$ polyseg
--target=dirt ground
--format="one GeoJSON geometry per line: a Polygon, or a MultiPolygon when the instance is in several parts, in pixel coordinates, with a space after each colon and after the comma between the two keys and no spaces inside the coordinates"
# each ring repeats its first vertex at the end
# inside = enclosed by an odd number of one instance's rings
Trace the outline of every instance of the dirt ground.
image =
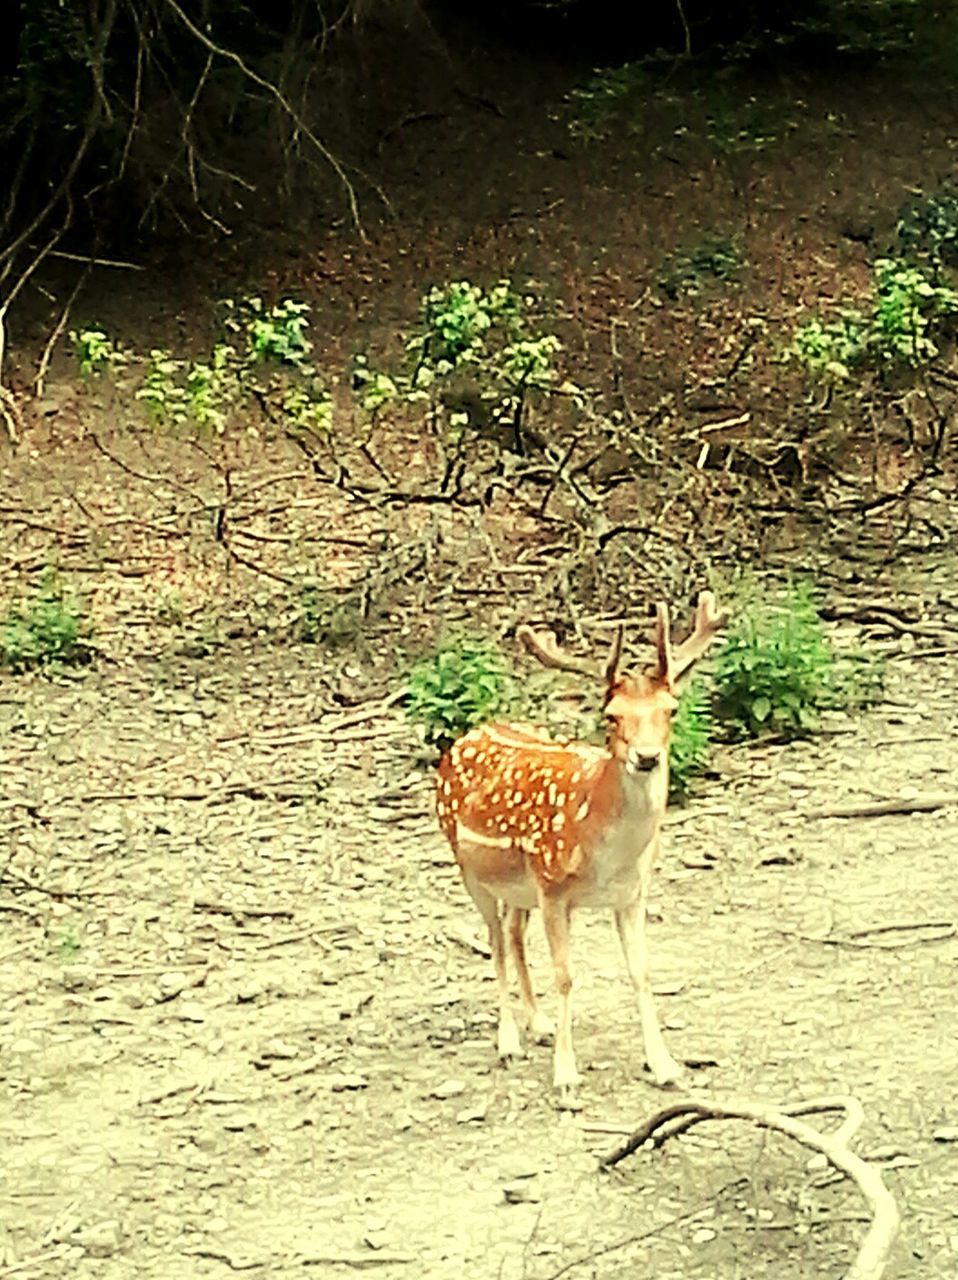
{"type": "MultiPolygon", "coordinates": [[[[868,1216],[854,1191],[810,1166],[804,1149],[730,1125],[710,1128],[600,1175],[596,1159],[667,1098],[640,1077],[638,1024],[607,921],[585,915],[576,920],[577,1038],[585,1070],[581,1113],[557,1113],[550,1098],[547,1048],[507,1070],[494,1061],[494,989],[477,918],[430,818],[430,777],[404,721],[378,706],[318,715],[314,671],[299,656],[247,653],[215,665],[185,662],[164,674],[136,664],[75,679],[8,682],[3,689],[3,823],[10,850],[2,919],[3,1274],[102,1278],[338,1274],[369,1266],[388,1276],[552,1277],[632,1274],[635,1267],[664,1277],[840,1275],[868,1216]]],[[[857,1149],[882,1163],[905,1219],[891,1275],[948,1277],[958,1256],[958,1103],[952,999],[958,896],[952,866],[958,841],[958,806],[913,815],[844,819],[808,816],[841,803],[957,792],[958,658],[894,662],[887,702],[810,743],[739,751],[691,808],[676,812],[655,891],[651,938],[662,1014],[673,1053],[690,1062],[689,1086],[708,1095],[782,1101],[853,1092],[867,1112],[857,1149]]],[[[544,991],[548,972],[537,935],[533,961],[544,991]]]]}
{"type": "MultiPolygon", "coordinates": [[[[99,323],[143,349],[179,341],[202,351],[215,299],[245,290],[312,301],[317,357],[342,405],[352,353],[395,351],[427,285],[455,277],[535,279],[561,312],[562,334],[583,385],[612,378],[658,451],[646,472],[606,491],[611,519],[657,526],[607,580],[561,579],[555,544],[577,545],[581,512],[559,495],[541,520],[512,493],[466,508],[366,501],[324,479],[285,441],[157,439],[107,387],[83,388],[60,350],[17,453],[4,452],[0,586],[15,599],[53,558],[96,624],[91,666],[0,682],[0,1144],[0,1277],[136,1280],[350,1275],[521,1280],[649,1275],[674,1280],[843,1276],[869,1218],[858,1194],[785,1139],[735,1124],[711,1125],[600,1174],[598,1159],[668,1099],[641,1074],[639,1024],[608,921],[583,915],[574,924],[576,1043],[585,1078],[577,1113],[554,1109],[546,1047],[506,1070],[494,1060],[494,984],[479,921],[433,822],[431,767],[391,695],[415,644],[451,618],[508,628],[527,606],[555,621],[570,590],[593,624],[613,607],[641,619],[655,593],[686,601],[712,564],[813,569],[833,606],[907,597],[914,611],[855,635],[888,651],[886,696],[870,711],[834,716],[808,743],[729,748],[669,827],[650,923],[653,970],[666,1036],[697,1094],[785,1103],[844,1092],[859,1097],[867,1117],[855,1148],[882,1168],[904,1219],[888,1276],[944,1280],[958,1265],[958,1085],[953,987],[958,948],[958,651],[954,447],[906,500],[842,523],[781,470],[766,441],[800,436],[810,403],[779,356],[795,312],[860,289],[905,192],[952,169],[957,100],[930,87],[778,76],[751,130],[773,138],[766,148],[719,154],[703,142],[708,102],[679,90],[656,98],[646,130],[578,151],[552,108],[573,80],[569,68],[512,54],[496,63],[493,103],[450,93],[432,115],[402,117],[380,141],[375,174],[399,211],[361,242],[341,225],[306,243],[291,225],[198,263],[154,261],[151,274],[94,277],[70,323],[99,323]],[[655,286],[664,255],[718,227],[743,243],[747,267],[739,286],[665,304],[655,286]],[[373,606],[325,648],[295,641],[296,575],[308,571],[373,606]],[[702,458],[701,425],[746,414],[750,438],[702,458]],[[837,818],[822,811],[900,800],[903,812],[837,818]]],[[[391,483],[435,485],[435,440],[400,421],[371,440],[391,483]]],[[[914,472],[919,445],[840,457],[842,502],[856,476],[883,492],[914,472]]],[[[60,310],[43,300],[10,352],[19,391],[60,310]]],[[[382,482],[346,430],[340,456],[352,481],[382,482]]],[[[533,928],[532,967],[549,999],[543,941],[533,928]]]]}

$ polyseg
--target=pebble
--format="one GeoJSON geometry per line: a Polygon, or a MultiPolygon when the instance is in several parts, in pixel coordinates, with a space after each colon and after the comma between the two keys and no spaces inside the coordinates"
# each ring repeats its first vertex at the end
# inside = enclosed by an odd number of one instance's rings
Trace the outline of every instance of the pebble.
{"type": "Polygon", "coordinates": [[[329,1088],[334,1092],[339,1092],[365,1089],[368,1084],[367,1078],[359,1074],[342,1073],[331,1075],[328,1079],[329,1088]]]}
{"type": "Polygon", "coordinates": [[[96,972],[92,967],[79,964],[72,964],[64,967],[59,976],[59,982],[63,989],[71,992],[92,989],[96,984],[96,972]]]}
{"type": "Polygon", "coordinates": [[[121,1240],[119,1223],[115,1220],[106,1220],[73,1233],[70,1238],[70,1242],[81,1247],[89,1257],[110,1257],[119,1249],[121,1240]]]}
{"type": "Polygon", "coordinates": [[[465,1082],[455,1079],[447,1079],[430,1091],[429,1096],[442,1100],[454,1097],[462,1094],[465,1090],[466,1086],[465,1082]]]}
{"type": "Polygon", "coordinates": [[[486,1103],[483,1103],[465,1108],[459,1111],[455,1116],[456,1122],[460,1124],[481,1123],[485,1121],[487,1114],[488,1107],[486,1103]]]}
{"type": "Polygon", "coordinates": [[[170,971],[159,976],[157,983],[157,988],[161,999],[166,1000],[172,999],[190,986],[190,980],[185,973],[177,971],[170,971]]]}
{"type": "Polygon", "coordinates": [[[932,1136],[936,1142],[945,1143],[951,1143],[958,1142],[958,1126],[939,1126],[933,1131],[932,1136]]]}
{"type": "Polygon", "coordinates": [[[518,1179],[504,1185],[502,1189],[505,1201],[510,1204],[531,1203],[538,1203],[542,1200],[541,1194],[535,1184],[527,1179],[518,1179]]]}

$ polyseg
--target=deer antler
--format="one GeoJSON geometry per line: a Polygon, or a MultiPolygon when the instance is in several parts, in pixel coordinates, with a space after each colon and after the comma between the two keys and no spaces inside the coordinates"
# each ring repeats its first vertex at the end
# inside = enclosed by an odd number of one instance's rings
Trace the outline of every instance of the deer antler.
{"type": "Polygon", "coordinates": [[[700,594],[693,620],[693,630],[690,636],[671,653],[671,678],[673,682],[678,681],[707,650],[719,632],[727,624],[728,616],[726,612],[717,612],[714,593],[704,590],[700,594]]]}
{"type": "Polygon", "coordinates": [[[549,668],[587,675],[594,678],[601,677],[610,686],[615,680],[621,655],[624,627],[620,624],[616,629],[608,656],[604,663],[567,654],[559,648],[553,633],[545,632],[539,635],[526,625],[517,628],[517,637],[528,651],[543,665],[549,668]]]}

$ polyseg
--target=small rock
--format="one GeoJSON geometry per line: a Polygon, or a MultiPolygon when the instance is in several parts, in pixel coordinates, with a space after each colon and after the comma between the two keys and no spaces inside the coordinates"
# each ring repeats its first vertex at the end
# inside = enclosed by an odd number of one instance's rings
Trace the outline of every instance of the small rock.
{"type": "Polygon", "coordinates": [[[453,1079],[448,1079],[431,1090],[429,1096],[442,1100],[454,1097],[461,1094],[465,1091],[466,1085],[464,1081],[453,1079]]]}
{"type": "Polygon", "coordinates": [[[358,1090],[366,1088],[368,1083],[366,1078],[358,1074],[343,1073],[331,1075],[328,1079],[330,1089],[335,1092],[358,1090]]]}
{"type": "Polygon", "coordinates": [[[531,1203],[539,1203],[541,1199],[541,1194],[534,1183],[527,1179],[518,1179],[504,1185],[502,1189],[505,1201],[510,1204],[531,1203]]]}
{"type": "Polygon", "coordinates": [[[460,1124],[481,1123],[485,1121],[487,1114],[488,1106],[486,1102],[461,1109],[456,1115],[456,1122],[460,1124]]]}
{"type": "Polygon", "coordinates": [[[264,1059],[275,1059],[290,1060],[294,1059],[300,1054],[297,1047],[278,1038],[274,1038],[264,1044],[259,1055],[264,1059]]]}
{"type": "Polygon", "coordinates": [[[807,787],[809,782],[808,777],[803,773],[794,770],[784,769],[779,772],[778,776],[778,780],[786,785],[793,786],[807,787]]]}
{"type": "Polygon", "coordinates": [[[933,1131],[932,1136],[936,1142],[947,1143],[958,1142],[958,1126],[940,1126],[933,1131]]]}
{"type": "Polygon", "coordinates": [[[206,1016],[201,1006],[196,1001],[190,1001],[186,1002],[180,1002],[177,1006],[177,1016],[180,1020],[196,1023],[203,1023],[206,1016]]]}
{"type": "Polygon", "coordinates": [[[110,1257],[119,1249],[121,1240],[119,1223],[115,1220],[106,1220],[73,1233],[70,1238],[70,1242],[81,1247],[89,1257],[110,1257]]]}
{"type": "Polygon", "coordinates": [[[234,1116],[224,1118],[223,1123],[223,1128],[231,1132],[238,1132],[257,1128],[257,1122],[255,1116],[251,1113],[238,1112],[234,1116]]]}
{"type": "Polygon", "coordinates": [[[59,975],[59,982],[64,990],[72,992],[91,989],[96,985],[96,972],[92,967],[80,964],[66,966],[59,975]]]}
{"type": "Polygon", "coordinates": [[[716,1238],[716,1233],[714,1229],[706,1227],[702,1227],[695,1231],[691,1238],[693,1244],[704,1244],[710,1242],[716,1238]]]}
{"type": "Polygon", "coordinates": [[[171,1000],[190,986],[190,981],[186,974],[176,971],[172,971],[160,975],[156,984],[160,999],[164,1001],[171,1000]]]}
{"type": "Polygon", "coordinates": [[[22,1037],[15,1040],[8,1046],[9,1052],[17,1054],[27,1054],[39,1052],[40,1046],[35,1042],[26,1037],[22,1037]]]}
{"type": "Polygon", "coordinates": [[[404,1111],[399,1111],[394,1118],[394,1126],[398,1131],[403,1132],[407,1131],[413,1127],[415,1123],[414,1117],[408,1112],[404,1111]]]}

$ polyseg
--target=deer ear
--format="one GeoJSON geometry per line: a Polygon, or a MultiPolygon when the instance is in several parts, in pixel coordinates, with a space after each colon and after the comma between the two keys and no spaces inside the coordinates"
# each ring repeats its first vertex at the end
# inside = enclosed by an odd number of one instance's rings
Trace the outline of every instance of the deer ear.
{"type": "Polygon", "coordinates": [[[661,601],[656,604],[656,619],[654,635],[654,644],[656,652],[656,665],[651,674],[654,680],[672,691],[675,683],[675,676],[670,634],[670,618],[668,605],[661,601]]]}

